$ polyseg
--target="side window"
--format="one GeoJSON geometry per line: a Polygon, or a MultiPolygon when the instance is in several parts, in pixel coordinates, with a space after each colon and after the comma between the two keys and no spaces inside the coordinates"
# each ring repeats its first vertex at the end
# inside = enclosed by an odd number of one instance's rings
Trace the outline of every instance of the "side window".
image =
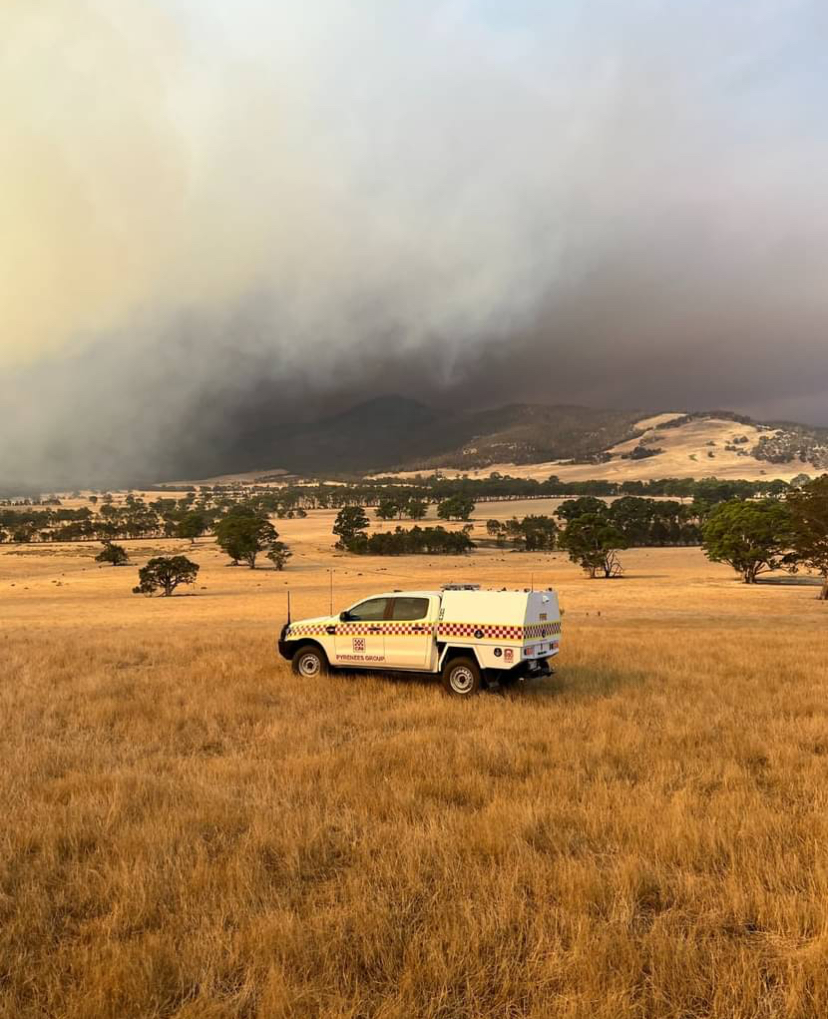
{"type": "Polygon", "coordinates": [[[348,610],[348,619],[356,621],[379,621],[384,619],[390,598],[374,598],[359,604],[348,610]]]}
{"type": "Polygon", "coordinates": [[[429,598],[407,597],[399,597],[394,600],[394,604],[391,617],[393,620],[406,621],[411,621],[423,619],[427,616],[429,607],[429,598]]]}

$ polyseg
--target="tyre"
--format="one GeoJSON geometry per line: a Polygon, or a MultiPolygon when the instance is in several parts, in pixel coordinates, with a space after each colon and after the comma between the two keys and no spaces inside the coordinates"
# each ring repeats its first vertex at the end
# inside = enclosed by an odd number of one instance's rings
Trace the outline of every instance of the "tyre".
{"type": "Polygon", "coordinates": [[[328,672],[328,661],[323,651],[317,645],[307,644],[298,648],[292,659],[292,669],[295,674],[308,678],[315,678],[328,672]]]}
{"type": "Polygon", "coordinates": [[[462,657],[463,658],[454,658],[444,665],[442,672],[442,684],[445,691],[453,696],[468,697],[478,693],[481,687],[481,676],[479,667],[474,659],[462,657]]]}

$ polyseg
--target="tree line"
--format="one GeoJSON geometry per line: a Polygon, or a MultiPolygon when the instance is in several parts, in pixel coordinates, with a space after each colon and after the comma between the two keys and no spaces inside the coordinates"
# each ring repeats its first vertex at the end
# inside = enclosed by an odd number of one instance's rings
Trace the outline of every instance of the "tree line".
{"type": "Polygon", "coordinates": [[[219,521],[234,509],[242,508],[262,517],[271,515],[281,518],[306,517],[307,511],[289,499],[274,504],[270,499],[253,498],[239,501],[226,496],[216,500],[191,493],[181,499],[163,498],[147,503],[143,498],[130,495],[119,506],[110,498],[95,509],[91,507],[46,509],[30,508],[0,508],[0,542],[26,543],[52,541],[79,541],[154,538],[184,538],[193,541],[202,535],[215,533],[219,521]]]}
{"type": "MultiPolygon", "coordinates": [[[[623,572],[619,553],[632,546],[700,544],[710,560],[729,564],[748,583],[754,583],[763,572],[780,569],[795,572],[803,567],[817,572],[822,579],[820,598],[828,601],[828,474],[789,490],[785,499],[731,499],[715,503],[696,500],[688,505],[669,500],[624,497],[609,503],[592,495],[564,501],[552,516],[534,515],[504,521],[488,519],[485,532],[500,548],[509,543],[527,551],[563,550],[592,577],[617,577],[623,572]]],[[[468,522],[459,530],[447,530],[439,525],[406,529],[398,525],[394,531],[368,534],[370,523],[363,506],[342,506],[332,527],[338,548],[358,555],[465,554],[476,547],[470,536],[474,525],[468,522]]],[[[281,571],[292,554],[268,519],[268,512],[255,502],[231,505],[214,524],[217,543],[236,565],[244,563],[253,570],[262,553],[281,571]]],[[[156,557],[140,570],[136,593],[150,594],[159,589],[167,596],[180,584],[193,583],[199,567],[183,556],[156,557]]],[[[129,563],[126,550],[107,538],[97,561],[117,566],[129,563]]],[[[467,497],[442,508],[443,518],[466,520],[476,506],[467,497]]],[[[198,510],[182,506],[179,523],[198,510]]]]}
{"type": "MultiPolygon", "coordinates": [[[[589,497],[563,502],[555,514],[565,527],[554,533],[549,527],[545,546],[528,542],[527,537],[539,528],[530,516],[511,530],[522,538],[527,548],[555,547],[554,542],[591,576],[616,577],[623,571],[618,553],[629,547],[675,544],[700,544],[710,561],[727,563],[750,585],[764,572],[783,569],[794,573],[803,568],[815,571],[822,579],[820,598],[828,601],[828,474],[789,489],[784,500],[735,498],[711,504],[697,499],[690,505],[630,497],[619,499],[611,504],[589,497]]],[[[500,534],[496,521],[490,521],[487,530],[500,534]]]]}
{"type": "MultiPolygon", "coordinates": [[[[618,577],[623,571],[619,553],[631,546],[701,545],[709,560],[729,564],[747,584],[755,583],[762,572],[783,569],[794,572],[805,567],[818,573],[822,580],[820,598],[828,601],[828,475],[787,488],[784,498],[734,498],[718,501],[698,497],[689,505],[674,501],[626,496],[609,503],[592,495],[562,502],[553,516],[532,515],[503,522],[492,518],[486,524],[487,536],[501,547],[511,544],[529,551],[563,550],[592,577],[618,577]]],[[[367,535],[369,521],[363,507],[352,505],[341,508],[333,528],[338,548],[358,554],[396,555],[405,554],[461,554],[474,548],[468,524],[462,531],[448,532],[441,528],[396,528],[394,532],[367,535]]]]}
{"type": "MultiPolygon", "coordinates": [[[[688,518],[694,507],[681,507],[672,521],[654,515],[647,521],[647,508],[620,500],[609,506],[597,499],[593,505],[583,499],[561,504],[556,514],[567,522],[565,529],[560,535],[559,546],[569,552],[570,558],[584,568],[590,576],[617,577],[622,571],[619,552],[633,544],[654,544],[641,536],[653,538],[653,528],[658,525],[658,536],[676,527],[680,535],[698,532],[702,549],[710,560],[730,565],[747,584],[754,584],[762,573],[782,569],[794,573],[803,568],[815,571],[821,578],[820,600],[828,600],[828,474],[789,490],[786,499],[732,499],[712,505],[695,503],[696,520],[688,518]]],[[[669,503],[657,503],[663,510],[669,503]]]]}
{"type": "MultiPolygon", "coordinates": [[[[468,535],[473,525],[466,525],[461,531],[450,531],[439,525],[423,527],[417,525],[407,530],[398,525],[393,532],[378,532],[368,535],[369,520],[362,506],[353,505],[343,507],[337,515],[332,531],[336,539],[335,547],[354,554],[393,555],[420,554],[463,554],[472,550],[475,546],[468,535]]],[[[450,507],[446,512],[466,512],[466,507],[450,507]]],[[[468,514],[475,508],[471,503],[468,514]]]]}
{"type": "MultiPolygon", "coordinates": [[[[374,507],[379,519],[424,519],[429,505],[436,505],[439,519],[467,521],[476,503],[523,498],[567,497],[600,498],[623,496],[671,498],[709,507],[731,499],[782,498],[798,487],[780,480],[762,481],[669,478],[647,482],[633,481],[618,482],[604,481],[561,482],[555,475],[543,481],[498,475],[495,471],[487,479],[445,478],[437,474],[401,482],[397,479],[371,479],[340,485],[322,483],[287,485],[277,488],[261,485],[220,485],[195,487],[176,497],[163,494],[150,501],[131,493],[119,504],[110,493],[90,496],[91,507],[65,508],[56,497],[0,502],[0,541],[23,543],[46,541],[78,541],[178,537],[191,538],[214,532],[217,521],[235,505],[247,505],[260,514],[281,519],[305,516],[310,509],[337,509],[351,505],[374,507]]],[[[810,480],[803,474],[797,484],[810,480]]]]}

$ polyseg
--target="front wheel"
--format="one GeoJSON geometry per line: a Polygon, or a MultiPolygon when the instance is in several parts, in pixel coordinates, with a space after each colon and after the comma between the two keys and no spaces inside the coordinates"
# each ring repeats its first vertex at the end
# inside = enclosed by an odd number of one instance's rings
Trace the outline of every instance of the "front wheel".
{"type": "Polygon", "coordinates": [[[481,687],[481,675],[477,662],[470,658],[453,658],[442,669],[442,684],[445,691],[453,696],[468,697],[478,693],[481,687]]]}
{"type": "Polygon", "coordinates": [[[314,678],[328,673],[328,661],[323,651],[315,645],[304,645],[295,652],[292,659],[292,666],[293,672],[306,678],[314,678]]]}

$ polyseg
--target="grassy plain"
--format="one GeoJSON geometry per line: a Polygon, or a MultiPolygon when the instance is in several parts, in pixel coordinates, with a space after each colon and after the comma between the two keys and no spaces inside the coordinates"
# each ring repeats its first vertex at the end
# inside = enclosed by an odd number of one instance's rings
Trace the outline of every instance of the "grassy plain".
{"type": "MultiPolygon", "coordinates": [[[[3,1019],[165,1017],[184,1019],[487,1017],[802,1019],[828,1015],[828,615],[810,587],[769,584],[745,588],[694,549],[628,551],[623,581],[587,581],[563,557],[484,550],[467,559],[352,559],[331,553],[329,512],[276,525],[295,552],[287,573],[226,567],[212,542],[125,542],[137,567],[159,549],[185,551],[203,566],[196,587],[172,599],[134,597],[135,568],[97,567],[94,546],[38,546],[0,550],[0,803],[0,1015],[3,1019]],[[557,675],[508,696],[490,692],[467,704],[446,699],[431,681],[344,674],[311,682],[294,678],[274,648],[290,583],[296,617],[327,611],[330,567],[338,607],[384,587],[428,587],[460,578],[498,585],[553,584],[566,613],[557,675]]],[[[478,518],[544,511],[532,504],[481,507],[478,518]]]]}

